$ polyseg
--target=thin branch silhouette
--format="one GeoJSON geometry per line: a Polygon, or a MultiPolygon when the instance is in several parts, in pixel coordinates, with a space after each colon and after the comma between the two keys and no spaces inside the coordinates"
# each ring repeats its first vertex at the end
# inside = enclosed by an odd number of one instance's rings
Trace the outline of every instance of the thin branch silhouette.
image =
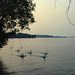
{"type": "Polygon", "coordinates": [[[70,24],[75,25],[75,24],[72,23],[69,17],[69,12],[71,5],[72,0],[69,0],[69,5],[68,5],[66,13],[67,13],[67,18],[70,24]]]}
{"type": "Polygon", "coordinates": [[[57,0],[55,0],[54,3],[55,8],[56,8],[56,4],[57,0]]]}
{"type": "MultiPolygon", "coordinates": [[[[72,0],[69,0],[69,2],[66,13],[67,13],[67,18],[69,22],[71,25],[75,25],[75,24],[72,23],[69,17],[69,11],[71,6],[72,0]]],[[[55,0],[54,3],[55,8],[56,8],[56,4],[57,0],[55,0]]]]}

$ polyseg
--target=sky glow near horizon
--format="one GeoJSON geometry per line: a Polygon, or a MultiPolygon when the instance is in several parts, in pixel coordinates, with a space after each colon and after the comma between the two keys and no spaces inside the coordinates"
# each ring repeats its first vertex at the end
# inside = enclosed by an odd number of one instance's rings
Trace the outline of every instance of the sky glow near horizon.
{"type": "MultiPolygon", "coordinates": [[[[36,22],[35,23],[30,25],[30,29],[32,30],[28,31],[26,30],[22,32],[33,34],[39,34],[52,35],[67,36],[75,36],[75,26],[72,25],[68,22],[66,12],[68,4],[68,1],[70,0],[58,0],[56,3],[56,7],[55,9],[54,2],[56,0],[34,0],[34,1],[36,4],[35,12],[34,13],[33,11],[36,22]]],[[[71,21],[71,22],[75,24],[75,0],[72,0],[72,1],[69,13],[69,17],[71,21]]]]}

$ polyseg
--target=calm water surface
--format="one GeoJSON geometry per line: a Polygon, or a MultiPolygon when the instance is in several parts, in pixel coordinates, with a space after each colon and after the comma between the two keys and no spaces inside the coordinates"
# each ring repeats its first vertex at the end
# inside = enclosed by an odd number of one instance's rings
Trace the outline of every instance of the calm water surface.
{"type": "Polygon", "coordinates": [[[0,51],[0,55],[1,59],[7,67],[8,68],[8,72],[14,72],[16,73],[11,75],[75,75],[75,39],[73,38],[38,38],[36,39],[9,39],[8,45],[1,49],[0,51]],[[45,60],[41,57],[39,57],[44,55],[40,52],[45,52],[47,49],[48,53],[48,54],[45,60]],[[20,55],[20,54],[22,53],[26,54],[26,57],[23,59],[17,56],[20,55]],[[31,54],[33,55],[30,55],[26,52],[29,52],[31,49],[33,53],[31,54]],[[22,49],[20,49],[20,52],[15,51],[20,48],[22,47],[22,49]],[[12,49],[10,48],[13,47],[12,49]]]}

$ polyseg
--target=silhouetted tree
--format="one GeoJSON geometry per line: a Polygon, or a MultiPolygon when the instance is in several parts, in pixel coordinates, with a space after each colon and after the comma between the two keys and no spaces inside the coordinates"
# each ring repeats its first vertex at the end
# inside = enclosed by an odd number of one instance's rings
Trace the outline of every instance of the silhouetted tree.
{"type": "Polygon", "coordinates": [[[33,0],[0,0],[0,19],[1,23],[0,24],[2,24],[2,29],[6,32],[13,32],[11,31],[17,32],[24,29],[29,29],[29,24],[33,23],[34,21],[35,23],[34,17],[32,13],[33,10],[34,12],[35,4],[34,5],[33,0]]]}
{"type": "Polygon", "coordinates": [[[4,34],[9,32],[10,33],[14,33],[18,32],[22,30],[29,29],[30,31],[29,24],[30,24],[35,22],[34,15],[33,17],[32,11],[36,10],[35,9],[35,3],[33,3],[33,0],[0,0],[0,48],[2,44],[3,43],[5,44],[5,39],[6,41],[7,36],[8,35],[4,34]],[[3,40],[3,42],[1,41],[3,40]]]}

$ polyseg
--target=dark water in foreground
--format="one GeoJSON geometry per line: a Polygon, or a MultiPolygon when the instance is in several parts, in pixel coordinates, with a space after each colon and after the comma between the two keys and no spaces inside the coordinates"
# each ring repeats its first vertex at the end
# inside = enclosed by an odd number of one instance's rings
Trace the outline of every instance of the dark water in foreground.
{"type": "Polygon", "coordinates": [[[8,72],[12,72],[13,74],[11,75],[75,75],[75,39],[73,38],[47,38],[49,39],[45,38],[40,38],[38,39],[9,39],[8,45],[1,49],[0,53],[0,57],[1,59],[8,69],[7,70],[8,72]],[[40,56],[42,56],[44,55],[40,52],[45,52],[47,49],[48,53],[48,54],[45,60],[40,56]],[[17,56],[20,55],[20,54],[22,53],[26,54],[26,57],[23,59],[17,56]],[[33,55],[30,55],[26,52],[29,52],[31,49],[33,53],[31,54],[33,55]],[[20,48],[23,48],[20,51],[20,52],[15,51],[20,48]]]}

